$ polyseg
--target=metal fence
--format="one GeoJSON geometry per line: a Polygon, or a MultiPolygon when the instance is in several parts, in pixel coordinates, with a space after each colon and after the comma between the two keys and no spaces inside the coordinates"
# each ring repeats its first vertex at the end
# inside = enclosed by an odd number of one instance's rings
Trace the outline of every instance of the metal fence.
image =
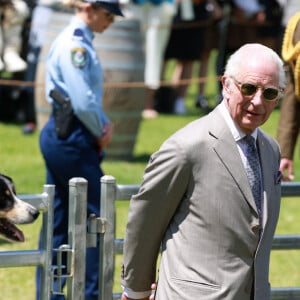
{"type": "MultiPolygon", "coordinates": [[[[101,217],[86,215],[87,197],[87,188],[88,182],[82,178],[72,178],[69,182],[69,223],[68,227],[69,237],[67,245],[62,245],[57,249],[53,249],[53,206],[55,186],[45,184],[43,193],[34,195],[19,195],[21,199],[38,208],[42,213],[42,240],[40,249],[16,251],[8,251],[0,252],[0,268],[31,266],[41,267],[41,299],[46,300],[50,299],[51,294],[63,294],[62,287],[57,290],[53,290],[53,281],[55,277],[59,281],[66,279],[67,283],[66,288],[66,300],[75,300],[84,299],[85,281],[85,260],[87,247],[95,247],[99,237],[101,246],[99,253],[100,262],[99,279],[99,300],[121,299],[121,293],[113,293],[114,266],[115,254],[123,254],[123,239],[116,239],[115,232],[116,217],[115,210],[115,200],[129,200],[133,194],[137,193],[140,185],[117,185],[114,176],[102,176],[101,181],[101,217]],[[53,251],[58,251],[58,258],[67,255],[67,266],[59,264],[55,266],[51,265],[53,251]]],[[[272,250],[281,250],[300,249],[300,235],[281,235],[274,237],[272,250]]],[[[272,288],[272,300],[300,300],[300,287],[290,287],[288,288],[272,288]]],[[[291,197],[300,196],[300,182],[294,183],[282,183],[282,189],[283,197],[291,197]]]]}
{"type": "MultiPolygon", "coordinates": [[[[115,239],[115,226],[116,222],[115,217],[115,200],[129,200],[133,194],[137,193],[139,185],[117,185],[114,177],[107,175],[101,178],[101,218],[106,220],[106,230],[103,239],[104,246],[102,258],[103,263],[101,264],[100,275],[101,288],[99,298],[99,300],[116,300],[121,298],[121,293],[113,293],[113,286],[114,268],[115,254],[123,254],[123,239],[115,239]]],[[[300,250],[300,235],[276,235],[273,241],[272,250],[300,250]]],[[[276,287],[271,290],[272,300],[300,300],[300,287],[276,288],[276,287]]],[[[289,183],[282,183],[282,197],[296,197],[300,196],[300,182],[293,182],[289,183]]]]}
{"type": "Polygon", "coordinates": [[[22,195],[18,195],[20,199],[24,200],[37,208],[42,212],[41,245],[40,249],[13,251],[6,251],[0,252],[0,268],[17,267],[32,266],[41,267],[41,284],[40,288],[41,292],[40,297],[43,300],[49,300],[52,294],[63,294],[62,286],[58,284],[58,289],[54,290],[53,285],[54,277],[59,282],[66,278],[66,288],[67,300],[80,300],[85,298],[85,266],[86,246],[93,247],[96,240],[95,236],[102,228],[96,226],[98,218],[91,216],[88,219],[91,228],[96,229],[92,232],[87,232],[87,181],[82,178],[72,178],[69,182],[69,212],[68,241],[68,245],[62,245],[57,249],[53,249],[53,209],[55,186],[51,185],[45,185],[43,194],[22,195]],[[58,262],[57,266],[52,265],[52,258],[53,250],[57,252],[58,262]],[[61,263],[63,255],[67,257],[67,264],[66,266],[61,263]]]}
{"type": "Polygon", "coordinates": [[[42,194],[28,195],[21,195],[20,198],[37,208],[42,212],[42,228],[43,238],[41,242],[41,249],[37,250],[8,251],[0,252],[0,268],[29,266],[41,266],[42,271],[41,278],[41,295],[45,300],[50,299],[50,289],[49,278],[51,278],[52,243],[53,231],[53,208],[54,190],[54,186],[50,185],[44,185],[44,189],[42,194]]]}

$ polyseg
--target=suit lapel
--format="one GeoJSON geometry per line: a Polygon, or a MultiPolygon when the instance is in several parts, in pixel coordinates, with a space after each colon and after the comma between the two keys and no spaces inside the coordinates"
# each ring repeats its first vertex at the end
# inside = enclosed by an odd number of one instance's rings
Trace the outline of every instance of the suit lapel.
{"type": "Polygon", "coordinates": [[[268,149],[268,145],[265,140],[261,132],[259,130],[258,135],[258,140],[257,144],[259,152],[260,159],[262,172],[263,186],[263,227],[264,227],[267,221],[268,215],[268,210],[269,202],[268,204],[269,199],[268,199],[267,195],[270,195],[271,190],[270,189],[274,184],[275,183],[271,181],[275,179],[272,173],[273,169],[272,164],[272,159],[270,159],[270,153],[272,153],[271,149],[268,149]]]}
{"type": "Polygon", "coordinates": [[[236,183],[238,187],[251,207],[257,212],[256,206],[244,167],[235,141],[225,121],[221,115],[218,110],[214,110],[212,113],[216,112],[216,116],[215,121],[211,122],[212,126],[209,131],[210,135],[214,137],[214,143],[213,147],[216,153],[236,183]]]}

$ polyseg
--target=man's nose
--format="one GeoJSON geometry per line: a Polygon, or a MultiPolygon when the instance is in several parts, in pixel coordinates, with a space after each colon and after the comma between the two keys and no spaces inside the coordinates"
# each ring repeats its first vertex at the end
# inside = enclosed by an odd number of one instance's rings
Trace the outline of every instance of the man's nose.
{"type": "Polygon", "coordinates": [[[252,103],[256,105],[260,105],[263,104],[264,101],[263,90],[260,88],[259,87],[251,100],[251,104],[252,103]]]}

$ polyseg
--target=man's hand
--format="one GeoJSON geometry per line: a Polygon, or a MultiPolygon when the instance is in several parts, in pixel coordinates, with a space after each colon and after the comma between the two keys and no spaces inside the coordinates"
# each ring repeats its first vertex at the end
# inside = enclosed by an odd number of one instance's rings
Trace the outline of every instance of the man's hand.
{"type": "Polygon", "coordinates": [[[124,294],[123,292],[121,299],[122,300],[149,300],[154,298],[150,298],[151,296],[148,298],[137,299],[129,298],[128,297],[124,295],[124,294]]]}
{"type": "MultiPolygon", "coordinates": [[[[122,300],[154,300],[154,293],[152,293],[149,297],[145,298],[142,298],[138,299],[128,298],[123,292],[121,299],[122,300]]],[[[156,283],[153,283],[151,286],[151,290],[154,291],[156,290],[156,283]]]]}
{"type": "Polygon", "coordinates": [[[282,180],[285,181],[290,181],[294,180],[294,174],[293,165],[293,161],[290,159],[286,158],[282,158],[280,164],[280,171],[282,172],[283,176],[282,180]]]}
{"type": "Polygon", "coordinates": [[[109,143],[111,142],[113,131],[113,124],[111,123],[105,124],[105,127],[104,127],[101,139],[101,145],[102,149],[106,148],[109,143]]]}
{"type": "Polygon", "coordinates": [[[106,124],[103,130],[102,135],[102,136],[97,138],[96,140],[96,144],[100,152],[107,147],[107,145],[111,142],[113,131],[113,124],[109,123],[107,124],[106,124]]]}

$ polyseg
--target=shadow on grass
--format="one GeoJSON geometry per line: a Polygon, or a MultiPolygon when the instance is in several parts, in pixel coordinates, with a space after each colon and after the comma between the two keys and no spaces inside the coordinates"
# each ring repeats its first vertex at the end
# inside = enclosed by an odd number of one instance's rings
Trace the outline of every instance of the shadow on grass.
{"type": "Polygon", "coordinates": [[[143,163],[147,163],[148,162],[150,157],[152,153],[141,153],[143,154],[135,155],[131,162],[143,163]]]}
{"type": "Polygon", "coordinates": [[[150,153],[143,153],[138,155],[134,155],[134,157],[126,159],[122,159],[110,157],[106,157],[105,160],[105,162],[114,163],[128,163],[132,164],[137,163],[146,163],[150,160],[149,159],[152,154],[152,153],[148,152],[150,153]]]}
{"type": "Polygon", "coordinates": [[[0,246],[6,244],[10,244],[10,242],[4,239],[3,240],[0,236],[0,246]]]}

